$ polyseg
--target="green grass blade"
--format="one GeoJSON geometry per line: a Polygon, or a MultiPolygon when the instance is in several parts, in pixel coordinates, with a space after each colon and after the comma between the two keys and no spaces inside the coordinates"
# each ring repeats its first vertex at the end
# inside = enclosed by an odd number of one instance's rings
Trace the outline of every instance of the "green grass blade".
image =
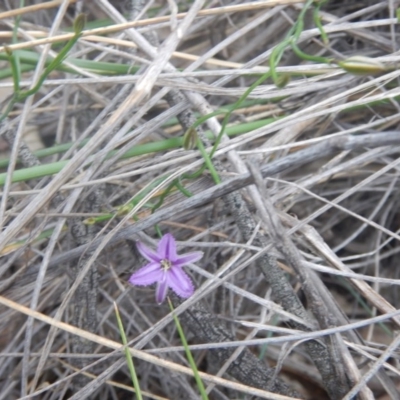
{"type": "MultiPolygon", "coordinates": [[[[12,182],[17,182],[30,180],[52,175],[61,171],[63,167],[67,164],[69,160],[64,160],[56,162],[28,168],[24,168],[14,171],[12,178],[12,182]]],[[[134,147],[119,158],[124,159],[146,154],[182,147],[183,143],[183,137],[178,137],[155,142],[142,144],[134,147]]],[[[276,117],[232,126],[227,128],[227,134],[233,136],[248,132],[263,126],[267,125],[276,120],[276,117]]],[[[72,146],[72,142],[68,144],[58,145],[53,148],[39,150],[33,154],[39,157],[47,156],[68,150],[72,146]]],[[[9,158],[0,160],[0,168],[4,168],[8,166],[9,158]]],[[[6,177],[6,173],[0,173],[0,186],[4,185],[6,177]]],[[[211,132],[205,132],[209,138],[213,137],[211,132]]],[[[112,157],[117,152],[113,151],[107,157],[112,157]]]]}
{"type": "Polygon", "coordinates": [[[208,396],[205,389],[204,385],[198,373],[197,367],[190,350],[185,336],[182,328],[179,321],[178,317],[173,313],[174,309],[170,299],[168,298],[169,305],[172,313],[173,318],[179,334],[182,343],[185,349],[186,356],[192,370],[194,374],[195,380],[203,400],[208,400],[208,396]]]}
{"type": "Polygon", "coordinates": [[[118,325],[123,345],[126,346],[124,350],[128,366],[132,380],[136,395],[138,400],[143,400],[142,395],[133,362],[133,359],[127,347],[127,340],[118,308],[114,301],[114,306],[118,325]]]}

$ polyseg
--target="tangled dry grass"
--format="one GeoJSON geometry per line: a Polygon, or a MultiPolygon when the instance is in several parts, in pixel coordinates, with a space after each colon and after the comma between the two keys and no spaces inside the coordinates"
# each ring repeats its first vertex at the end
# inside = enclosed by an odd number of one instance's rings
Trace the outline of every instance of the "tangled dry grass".
{"type": "Polygon", "coordinates": [[[35,94],[15,104],[1,124],[2,199],[0,205],[0,304],[0,399],[132,399],[132,383],[123,353],[113,303],[118,304],[144,397],[155,399],[196,399],[200,397],[168,306],[155,304],[153,287],[140,288],[127,285],[130,274],[144,264],[134,245],[137,239],[154,248],[159,232],[172,232],[182,249],[204,250],[204,258],[188,270],[198,290],[186,301],[170,294],[210,399],[399,399],[400,300],[399,295],[399,168],[400,136],[398,24],[395,13],[400,1],[315,1],[276,0],[260,1],[101,0],[93,1],[57,1],[21,3],[5,1],[0,6],[2,47],[0,51],[2,109],[4,113],[14,91],[9,54],[18,55],[21,71],[20,88],[33,87],[51,60],[74,34],[70,29],[79,14],[86,14],[85,30],[62,64],[48,75],[35,94]],[[275,50],[285,42],[305,9],[303,24],[295,41],[303,55],[287,45],[277,61],[276,75],[254,83],[269,70],[275,50]],[[205,162],[201,144],[209,153],[224,124],[224,116],[229,123],[208,167],[193,176],[205,162]],[[194,129],[199,117],[221,110],[194,129]],[[357,75],[345,68],[349,59],[356,64],[357,75]],[[195,145],[190,149],[182,147],[184,139],[195,145]]]}

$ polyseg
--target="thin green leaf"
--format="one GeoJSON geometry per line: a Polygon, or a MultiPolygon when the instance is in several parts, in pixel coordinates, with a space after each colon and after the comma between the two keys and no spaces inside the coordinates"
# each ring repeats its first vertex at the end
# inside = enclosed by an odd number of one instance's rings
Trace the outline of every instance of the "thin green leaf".
{"type": "Polygon", "coordinates": [[[123,345],[128,367],[131,377],[135,391],[137,399],[139,400],[143,400],[142,395],[140,388],[139,383],[134,366],[133,359],[127,347],[127,341],[124,329],[118,308],[116,303],[114,301],[114,307],[116,315],[118,326],[120,333],[123,345]]]}
{"type": "Polygon", "coordinates": [[[197,367],[190,350],[185,336],[182,328],[178,318],[174,313],[174,309],[171,301],[168,297],[168,301],[174,321],[176,326],[182,343],[185,349],[186,356],[192,370],[194,374],[195,380],[203,400],[208,400],[208,396],[205,389],[204,385],[198,373],[197,367]]]}

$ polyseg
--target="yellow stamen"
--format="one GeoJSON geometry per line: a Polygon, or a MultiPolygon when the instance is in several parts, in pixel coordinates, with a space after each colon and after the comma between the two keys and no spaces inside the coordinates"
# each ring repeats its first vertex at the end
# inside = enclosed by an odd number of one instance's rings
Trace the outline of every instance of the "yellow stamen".
{"type": "Polygon", "coordinates": [[[161,260],[160,265],[161,263],[162,268],[166,271],[170,269],[171,267],[171,262],[168,260],[161,260]]]}

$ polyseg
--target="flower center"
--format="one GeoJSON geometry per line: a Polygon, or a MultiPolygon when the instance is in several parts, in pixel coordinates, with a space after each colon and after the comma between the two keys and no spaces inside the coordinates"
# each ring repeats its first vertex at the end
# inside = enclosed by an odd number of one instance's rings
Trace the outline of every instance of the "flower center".
{"type": "Polygon", "coordinates": [[[161,259],[160,263],[162,267],[164,270],[165,271],[169,270],[171,267],[171,261],[166,259],[162,260],[161,259]]]}

